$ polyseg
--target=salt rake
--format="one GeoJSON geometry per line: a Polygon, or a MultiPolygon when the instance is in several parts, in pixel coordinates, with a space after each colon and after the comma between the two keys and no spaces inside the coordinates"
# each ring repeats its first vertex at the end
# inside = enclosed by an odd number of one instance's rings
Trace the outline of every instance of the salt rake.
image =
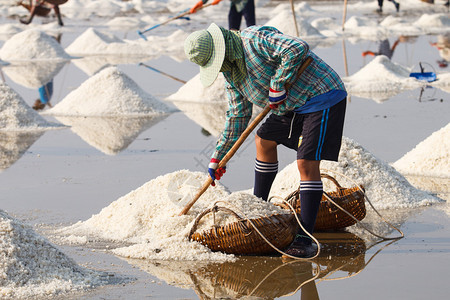
{"type": "MultiPolygon", "coordinates": [[[[238,139],[233,146],[222,159],[219,163],[217,169],[224,167],[237,151],[239,148],[254,129],[265,117],[269,113],[271,109],[268,104],[261,113],[251,122],[238,139]]],[[[208,188],[214,180],[210,176],[208,178],[201,188],[199,190],[196,195],[184,208],[180,213],[179,216],[185,215],[190,209],[193,205],[208,188]]],[[[304,62],[299,69],[296,79],[300,77],[304,70],[309,66],[313,59],[311,57],[307,57],[304,62]]]]}

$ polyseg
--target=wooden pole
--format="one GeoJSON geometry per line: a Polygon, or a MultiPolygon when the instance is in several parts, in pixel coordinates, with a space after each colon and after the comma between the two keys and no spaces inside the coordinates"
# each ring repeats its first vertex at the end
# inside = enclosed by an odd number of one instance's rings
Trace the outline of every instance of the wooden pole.
{"type": "Polygon", "coordinates": [[[342,27],[342,31],[344,31],[344,26],[346,21],[347,7],[347,0],[344,0],[344,10],[343,14],[342,27]]]}
{"type": "Polygon", "coordinates": [[[297,38],[299,35],[298,25],[296,20],[296,16],[294,6],[294,1],[292,0],[290,0],[291,8],[293,16],[293,20],[295,25],[296,33],[297,38]]]}

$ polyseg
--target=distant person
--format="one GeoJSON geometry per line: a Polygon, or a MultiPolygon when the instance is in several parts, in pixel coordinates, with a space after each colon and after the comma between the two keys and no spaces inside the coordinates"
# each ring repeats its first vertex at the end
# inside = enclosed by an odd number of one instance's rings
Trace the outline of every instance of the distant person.
{"type": "MultiPolygon", "coordinates": [[[[228,24],[230,30],[240,30],[241,22],[243,16],[245,18],[247,27],[252,26],[256,24],[255,7],[254,0],[231,0],[231,4],[228,16],[228,24]]],[[[193,13],[209,1],[207,0],[200,0],[195,6],[191,8],[190,12],[193,13]]],[[[213,0],[212,5],[216,5],[223,0],[213,0]]]]}
{"type": "Polygon", "coordinates": [[[300,229],[292,243],[285,252],[296,257],[312,257],[317,250],[306,232],[312,235],[323,192],[320,170],[320,160],[337,161],[341,145],[345,114],[347,93],[343,82],[335,70],[313,52],[305,41],[282,33],[274,27],[266,26],[251,26],[241,31],[228,30],[213,23],[208,29],[193,32],[185,40],[184,49],[189,60],[200,66],[200,80],[205,87],[212,85],[221,71],[224,75],[228,104],[225,127],[217,142],[208,167],[208,172],[213,181],[219,180],[225,172],[225,167],[218,167],[220,162],[237,141],[249,124],[254,107],[264,108],[269,105],[272,112],[258,130],[255,138],[256,152],[253,195],[267,201],[272,184],[278,172],[278,162],[277,147],[283,145],[296,151],[296,161],[300,176],[301,222],[306,231],[300,229]],[[301,75],[298,71],[308,58],[313,60],[301,75]]]}
{"type": "Polygon", "coordinates": [[[44,109],[47,104],[50,108],[51,106],[50,100],[53,94],[53,78],[51,81],[44,85],[39,88],[39,99],[36,99],[36,100],[32,108],[36,110],[40,110],[44,109]]]}
{"type": "MultiPolygon", "coordinates": [[[[383,9],[383,4],[384,0],[378,0],[378,4],[379,8],[377,10],[378,13],[382,13],[383,9]]],[[[399,12],[400,8],[400,4],[394,0],[387,0],[393,3],[395,7],[397,12],[399,12]]]]}
{"type": "Polygon", "coordinates": [[[50,13],[51,9],[53,9],[58,20],[58,24],[62,26],[64,25],[62,19],[60,11],[59,6],[67,2],[69,0],[29,0],[28,4],[22,2],[18,3],[25,8],[30,11],[30,16],[26,19],[20,19],[21,24],[30,24],[32,21],[35,15],[42,16],[46,16],[50,13]]]}
{"type": "Polygon", "coordinates": [[[392,57],[396,48],[400,42],[405,42],[409,39],[408,38],[403,36],[400,36],[394,43],[391,48],[391,46],[389,40],[390,39],[385,39],[379,42],[378,52],[368,51],[363,52],[362,55],[363,56],[371,55],[372,56],[384,55],[390,59],[392,59],[392,57]]]}

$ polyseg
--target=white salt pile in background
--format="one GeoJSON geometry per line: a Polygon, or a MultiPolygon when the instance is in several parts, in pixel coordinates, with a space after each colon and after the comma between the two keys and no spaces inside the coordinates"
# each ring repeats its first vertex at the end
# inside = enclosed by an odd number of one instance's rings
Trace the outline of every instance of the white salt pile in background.
{"type": "Polygon", "coordinates": [[[29,297],[48,297],[76,290],[83,290],[108,283],[103,274],[80,267],[70,258],[51,244],[44,238],[36,233],[28,226],[16,219],[10,216],[4,211],[0,210],[0,297],[3,299],[21,299],[29,297]]]}
{"type": "Polygon", "coordinates": [[[184,60],[185,58],[182,41],[189,35],[182,30],[178,30],[166,37],[154,36],[148,36],[146,42],[144,39],[132,40],[123,40],[108,32],[101,32],[93,28],[89,28],[69,45],[65,48],[66,52],[75,55],[85,56],[88,55],[118,55],[135,56],[143,58],[157,57],[163,55],[171,56],[178,60],[184,60]],[[163,54],[160,50],[164,49],[163,54]]]}
{"type": "Polygon", "coordinates": [[[171,101],[178,101],[201,102],[227,102],[227,98],[225,90],[225,79],[222,73],[219,73],[218,77],[211,86],[207,87],[203,86],[200,80],[200,75],[198,74],[192,78],[179,88],[178,91],[167,97],[166,100],[171,101]]]}
{"type": "Polygon", "coordinates": [[[167,113],[172,111],[167,105],[146,92],[141,88],[130,78],[116,67],[108,67],[88,79],[84,82],[75,90],[70,93],[60,102],[52,108],[43,113],[48,114],[62,116],[140,116],[167,113]]]}
{"type": "Polygon", "coordinates": [[[360,70],[351,76],[342,78],[350,95],[358,95],[358,96],[366,94],[372,96],[373,93],[388,93],[399,92],[403,90],[417,88],[425,84],[414,78],[409,77],[410,71],[399,64],[393,62],[383,55],[378,55],[360,70]]]}
{"type": "MultiPolygon", "coordinates": [[[[259,199],[252,195],[241,192],[229,194],[218,182],[215,187],[211,187],[199,198],[186,215],[178,216],[187,203],[194,197],[199,188],[208,178],[204,173],[182,170],[155,178],[137,189],[118,199],[105,208],[98,214],[83,222],[79,222],[69,227],[63,228],[59,233],[67,236],[67,241],[77,241],[84,236],[93,237],[99,239],[120,242],[133,243],[134,245],[113,250],[115,254],[125,257],[136,258],[171,260],[230,260],[233,256],[212,252],[207,248],[196,242],[188,242],[187,237],[198,214],[209,208],[217,201],[225,201],[217,205],[228,207],[243,217],[254,218],[287,212],[275,206],[259,199]],[[241,214],[240,210],[245,214],[241,214]]],[[[219,225],[237,221],[233,216],[219,212],[216,216],[216,221],[219,225]]],[[[199,224],[198,231],[208,229],[212,224],[212,215],[206,215],[199,224]]]]}
{"type": "Polygon", "coordinates": [[[68,60],[71,58],[64,50],[58,42],[51,36],[39,30],[31,29],[19,33],[8,39],[0,50],[0,58],[7,61],[20,60],[68,60]]]}
{"type": "Polygon", "coordinates": [[[415,175],[450,178],[450,160],[449,156],[450,150],[450,123],[446,125],[446,126],[435,132],[398,160],[391,165],[396,169],[403,174],[410,175],[415,175]]]}
{"type": "Polygon", "coordinates": [[[61,127],[61,125],[48,122],[36,112],[12,89],[6,84],[0,82],[0,131],[6,130],[9,131],[36,130],[48,129],[61,127]]]}
{"type": "MultiPolygon", "coordinates": [[[[321,162],[321,169],[323,173],[327,173],[336,178],[339,183],[344,187],[352,187],[357,184],[361,185],[365,188],[366,194],[376,209],[414,208],[440,202],[440,199],[425,192],[417,189],[410,184],[404,177],[388,164],[380,160],[354,141],[344,136],[338,162],[324,161],[321,162]],[[331,173],[326,171],[331,169],[331,173]]],[[[272,187],[271,195],[276,195],[284,197],[298,188],[300,180],[299,174],[296,162],[293,162],[281,171],[277,176],[272,187]]],[[[324,189],[333,191],[337,188],[328,180],[323,178],[324,189]]]]}

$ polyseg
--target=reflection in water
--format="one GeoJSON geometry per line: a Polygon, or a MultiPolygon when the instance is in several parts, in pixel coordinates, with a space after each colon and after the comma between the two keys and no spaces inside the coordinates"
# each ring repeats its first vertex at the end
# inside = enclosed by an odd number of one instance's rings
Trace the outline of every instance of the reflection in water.
{"type": "Polygon", "coordinates": [[[238,258],[234,261],[222,262],[162,261],[152,261],[132,259],[126,259],[130,264],[134,265],[168,283],[181,288],[192,288],[201,299],[213,299],[230,298],[235,299],[245,297],[259,297],[265,299],[269,299],[301,293],[301,298],[310,300],[319,299],[319,294],[316,287],[317,283],[329,280],[345,279],[359,274],[378,253],[393,242],[387,244],[372,255],[366,263],[366,251],[380,242],[375,242],[368,248],[366,242],[354,234],[347,232],[335,232],[331,233],[318,233],[317,237],[322,245],[322,250],[320,256],[312,261],[283,260],[279,257],[244,256],[238,258]]]}
{"type": "Polygon", "coordinates": [[[21,157],[33,143],[39,139],[43,135],[44,131],[35,131],[31,132],[0,132],[0,171],[8,168],[21,158],[21,157]]]}
{"type": "MultiPolygon", "coordinates": [[[[199,102],[179,101],[169,100],[188,117],[202,127],[202,133],[206,135],[212,135],[217,137],[221,134],[224,128],[225,124],[226,113],[228,109],[228,102],[224,101],[222,102],[199,102]]],[[[252,119],[256,117],[260,113],[262,109],[254,105],[252,119]]]]}
{"type": "Polygon", "coordinates": [[[126,149],[135,139],[139,134],[166,118],[169,114],[158,114],[158,115],[142,117],[56,117],[56,119],[66,125],[71,126],[71,130],[79,136],[90,145],[96,148],[106,154],[110,155],[114,155],[126,149]]]}
{"type": "Polygon", "coordinates": [[[222,102],[207,103],[201,102],[173,101],[171,102],[182,111],[189,118],[194,121],[210,134],[216,137],[220,135],[224,128],[225,122],[225,118],[226,112],[228,108],[228,104],[226,101],[222,102]]]}
{"type": "Polygon", "coordinates": [[[3,67],[4,72],[10,79],[19,84],[27,88],[37,89],[44,85],[53,79],[60,71],[67,62],[65,61],[40,61],[36,62],[12,63],[10,65],[3,67]]]}

